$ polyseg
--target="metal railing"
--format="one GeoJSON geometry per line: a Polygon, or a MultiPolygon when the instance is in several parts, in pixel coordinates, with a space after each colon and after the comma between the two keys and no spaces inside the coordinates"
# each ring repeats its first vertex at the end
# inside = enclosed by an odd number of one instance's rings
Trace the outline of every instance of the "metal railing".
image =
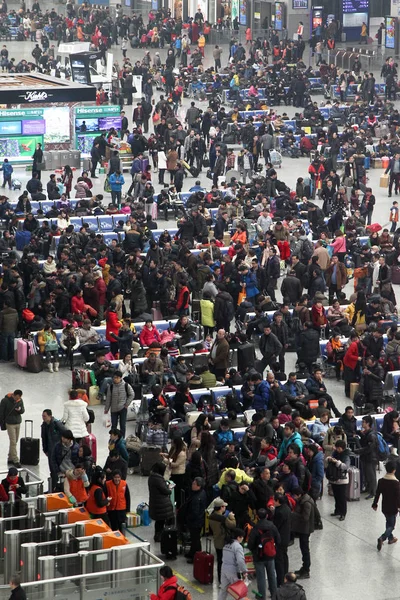
{"type": "MultiPolygon", "coordinates": [[[[131,598],[147,600],[150,593],[156,593],[160,585],[159,570],[165,563],[146,549],[140,548],[143,555],[143,562],[150,563],[138,566],[77,575],[36,581],[22,584],[28,600],[54,600],[59,597],[77,600],[97,600],[108,599],[111,594],[114,600],[126,600],[131,598]]],[[[10,596],[10,586],[0,586],[0,600],[7,600],[10,596]]]]}

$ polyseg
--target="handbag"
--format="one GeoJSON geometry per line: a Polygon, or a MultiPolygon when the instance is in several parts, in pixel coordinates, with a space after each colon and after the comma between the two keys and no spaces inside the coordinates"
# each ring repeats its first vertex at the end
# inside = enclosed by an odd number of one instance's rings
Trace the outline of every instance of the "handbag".
{"type": "Polygon", "coordinates": [[[203,161],[203,166],[205,167],[209,167],[210,163],[209,159],[208,158],[204,158],[203,161]]]}
{"type": "Polygon", "coordinates": [[[108,176],[107,176],[104,182],[104,190],[106,193],[110,193],[111,191],[111,187],[110,185],[108,176]]]}
{"type": "Polygon", "coordinates": [[[207,178],[212,180],[213,179],[213,175],[210,169],[208,169],[206,175],[207,178]]]}
{"type": "Polygon", "coordinates": [[[240,291],[238,297],[238,305],[239,307],[241,303],[246,300],[246,292],[244,291],[240,291]]]}
{"type": "Polygon", "coordinates": [[[248,592],[248,587],[243,580],[239,580],[234,583],[227,586],[226,591],[234,600],[239,600],[246,597],[248,592]]]}
{"type": "Polygon", "coordinates": [[[45,350],[46,352],[50,352],[57,351],[58,349],[58,342],[55,340],[51,340],[45,344],[45,350]]]}
{"type": "Polygon", "coordinates": [[[41,163],[36,163],[36,170],[39,171],[46,170],[46,163],[44,162],[39,162],[41,163]]]}

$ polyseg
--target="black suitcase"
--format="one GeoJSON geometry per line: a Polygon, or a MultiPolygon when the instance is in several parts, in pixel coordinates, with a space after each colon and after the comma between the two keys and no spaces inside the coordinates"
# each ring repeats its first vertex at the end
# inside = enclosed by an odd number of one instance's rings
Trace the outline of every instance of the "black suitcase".
{"type": "Polygon", "coordinates": [[[194,177],[198,177],[200,171],[197,167],[193,166],[190,169],[190,174],[194,177]]]}
{"type": "Polygon", "coordinates": [[[40,447],[40,442],[39,438],[33,438],[33,420],[25,420],[25,437],[20,439],[20,462],[24,465],[39,465],[40,447]],[[31,435],[29,438],[27,435],[27,423],[31,423],[31,435]]]}
{"type": "Polygon", "coordinates": [[[178,530],[174,527],[167,527],[163,529],[161,535],[160,546],[161,554],[162,554],[169,558],[176,558],[178,553],[178,530]]]}

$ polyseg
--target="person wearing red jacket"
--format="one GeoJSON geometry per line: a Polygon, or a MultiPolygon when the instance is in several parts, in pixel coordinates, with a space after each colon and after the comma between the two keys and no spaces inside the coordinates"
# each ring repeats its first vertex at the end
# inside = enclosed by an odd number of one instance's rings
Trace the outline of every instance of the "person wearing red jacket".
{"type": "Polygon", "coordinates": [[[106,340],[110,342],[110,350],[114,356],[118,351],[119,345],[115,338],[111,335],[112,333],[118,336],[118,332],[121,326],[121,324],[118,319],[118,316],[116,312],[116,305],[112,302],[106,314],[106,340]]]}
{"type": "Polygon", "coordinates": [[[82,290],[78,290],[75,295],[71,298],[71,310],[72,314],[81,314],[85,316],[86,316],[86,312],[85,305],[86,307],[83,297],[83,292],[82,290]]]}
{"type": "Polygon", "coordinates": [[[187,286],[182,282],[178,282],[177,289],[178,293],[176,305],[176,309],[179,316],[185,316],[189,314],[189,310],[190,292],[187,286]]]}
{"type": "Polygon", "coordinates": [[[322,179],[325,172],[325,168],[318,158],[315,158],[310,165],[308,171],[311,177],[314,182],[314,186],[312,192],[312,196],[314,199],[316,190],[320,190],[322,187],[322,179]]]}
{"type": "Polygon", "coordinates": [[[148,347],[154,342],[161,342],[159,333],[155,326],[153,326],[153,322],[150,319],[145,322],[145,325],[142,330],[139,337],[140,342],[143,347],[148,347]]]}
{"type": "Polygon", "coordinates": [[[178,582],[177,578],[173,573],[171,567],[166,565],[160,568],[160,573],[162,584],[157,593],[158,594],[150,594],[150,600],[174,600],[178,586],[178,582]]]}
{"type": "Polygon", "coordinates": [[[345,392],[346,397],[350,397],[350,387],[351,383],[357,383],[360,379],[360,366],[364,354],[362,345],[356,332],[351,334],[349,341],[350,343],[347,351],[343,358],[344,370],[345,392]]]}

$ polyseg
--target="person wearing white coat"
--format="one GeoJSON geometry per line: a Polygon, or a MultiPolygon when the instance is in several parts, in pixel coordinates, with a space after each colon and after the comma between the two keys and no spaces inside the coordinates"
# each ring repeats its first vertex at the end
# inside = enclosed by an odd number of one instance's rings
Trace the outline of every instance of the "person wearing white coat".
{"type": "Polygon", "coordinates": [[[89,421],[89,415],[87,409],[87,403],[83,400],[78,398],[78,393],[76,390],[72,390],[69,395],[70,399],[64,403],[64,411],[62,419],[66,429],[71,431],[74,437],[77,441],[87,436],[88,434],[86,425],[89,421]]]}
{"type": "Polygon", "coordinates": [[[167,161],[165,152],[163,149],[158,151],[158,167],[159,171],[158,176],[158,183],[161,185],[165,184],[164,183],[164,175],[167,168],[167,161]]]}
{"type": "Polygon", "coordinates": [[[245,574],[247,571],[242,544],[244,537],[244,530],[237,528],[229,532],[232,536],[232,541],[226,544],[223,549],[220,591],[218,595],[218,600],[226,600],[227,596],[227,587],[238,580],[238,573],[245,574]]]}

